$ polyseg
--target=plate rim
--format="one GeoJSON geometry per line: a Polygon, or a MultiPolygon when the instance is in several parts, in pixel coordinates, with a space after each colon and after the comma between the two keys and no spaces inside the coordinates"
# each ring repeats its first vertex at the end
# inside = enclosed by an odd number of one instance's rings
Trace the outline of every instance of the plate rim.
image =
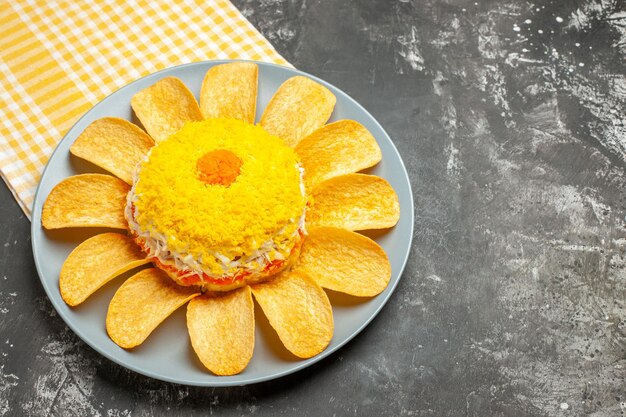
{"type": "Polygon", "coordinates": [[[414,230],[414,198],[410,179],[403,160],[395,144],[387,132],[373,116],[358,102],[338,87],[316,76],[292,67],[267,62],[238,59],[218,59],[191,62],[164,68],[136,79],[112,92],[92,106],[72,125],[58,142],[45,165],[36,189],[31,210],[31,246],[38,277],[50,302],[63,321],[82,341],[101,355],[118,365],[144,376],[170,383],[192,386],[213,387],[244,386],[274,380],[295,373],[316,363],[338,351],[366,328],[388,302],[402,277],[411,252],[414,230]],[[393,280],[386,294],[381,294],[375,297],[383,297],[379,304],[361,325],[350,332],[349,336],[331,348],[326,349],[315,356],[296,363],[288,369],[262,376],[245,378],[241,380],[219,379],[219,377],[207,372],[208,381],[204,382],[192,381],[160,374],[125,362],[97,344],[90,341],[57,304],[56,299],[50,295],[56,288],[51,287],[44,278],[43,267],[36,249],[37,241],[34,237],[37,229],[41,227],[41,210],[43,202],[39,205],[42,183],[50,167],[50,162],[60,149],[61,145],[81,122],[97,107],[116,93],[148,78],[159,78],[163,73],[170,72],[183,68],[195,66],[209,68],[213,66],[234,62],[248,62],[263,66],[276,68],[280,71],[288,71],[292,76],[303,75],[339,93],[375,124],[385,136],[397,158],[409,191],[408,196],[409,213],[400,213],[410,217],[409,222],[410,228],[407,249],[397,273],[397,279],[393,280]]]}

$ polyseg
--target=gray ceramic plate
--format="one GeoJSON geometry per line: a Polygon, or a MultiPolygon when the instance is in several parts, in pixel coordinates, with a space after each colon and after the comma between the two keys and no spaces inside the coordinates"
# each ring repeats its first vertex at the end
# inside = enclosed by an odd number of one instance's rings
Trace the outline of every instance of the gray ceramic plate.
{"type": "Polygon", "coordinates": [[[392,267],[391,282],[383,293],[373,299],[357,299],[330,293],[335,323],[335,331],[331,343],[324,352],[307,360],[299,360],[291,356],[284,348],[257,307],[256,343],[253,357],[247,368],[239,376],[217,377],[204,370],[191,348],[185,324],[185,307],[180,309],[155,330],[141,346],[130,351],[120,348],[108,338],[104,323],[109,301],[124,278],[119,278],[108,284],[77,308],[70,308],[63,302],[58,289],[58,277],[62,264],[71,250],[83,240],[100,231],[78,230],[44,231],[41,226],[41,209],[47,195],[58,182],[69,176],[86,172],[99,172],[96,168],[69,156],[69,148],[79,134],[94,120],[107,116],[119,117],[134,121],[129,100],[137,92],[168,76],[178,76],[197,96],[205,73],[212,66],[227,61],[213,61],[189,64],[166,69],[138,80],[120,89],[95,106],[80,119],[61,141],[45,168],[34,202],[32,218],[32,240],[35,262],[43,287],[58,313],[72,330],[95,350],[120,365],[153,378],[183,384],[203,386],[222,386],[241,385],[270,380],[302,369],[333,353],[360,332],[375,316],[387,301],[397,285],[408,257],[413,229],[413,203],[409,180],[400,156],[387,134],[370,114],[346,94],[325,82],[296,70],[259,62],[259,87],[257,120],[271,97],[282,82],[295,75],[306,75],[325,85],[337,96],[337,104],[331,120],[352,119],[362,123],[376,138],[382,150],[384,160],[369,172],[387,179],[397,192],[400,201],[401,215],[398,225],[390,231],[373,236],[388,254],[392,267]]]}

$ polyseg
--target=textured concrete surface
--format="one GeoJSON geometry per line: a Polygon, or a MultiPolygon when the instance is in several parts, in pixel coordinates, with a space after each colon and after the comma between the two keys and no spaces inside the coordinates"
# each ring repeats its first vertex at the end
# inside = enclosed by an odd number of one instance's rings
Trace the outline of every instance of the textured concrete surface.
{"type": "Polygon", "coordinates": [[[626,412],[626,126],[626,2],[606,0],[487,1],[451,0],[270,1],[239,0],[235,3],[291,63],[338,86],[364,105],[388,131],[407,164],[416,200],[416,229],[410,261],[394,296],[368,328],[336,354],[302,372],[274,381],[241,388],[209,389],[183,387],[148,379],[107,361],[81,342],[55,314],[39,283],[30,251],[29,224],[5,187],[0,187],[0,415],[65,416],[237,415],[362,416],[621,416],[626,412]]]}

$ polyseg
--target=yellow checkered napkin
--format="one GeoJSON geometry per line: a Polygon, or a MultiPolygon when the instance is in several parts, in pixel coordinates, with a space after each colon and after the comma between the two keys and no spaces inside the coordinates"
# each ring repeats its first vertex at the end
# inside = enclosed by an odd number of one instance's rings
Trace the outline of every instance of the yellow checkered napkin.
{"type": "Polygon", "coordinates": [[[164,68],[184,63],[214,59],[243,59],[265,61],[289,65],[228,0],[146,0],[132,1],[104,0],[78,1],[0,0],[0,173],[25,212],[29,217],[37,184],[44,166],[57,143],[81,115],[109,94],[136,79],[164,68]]]}

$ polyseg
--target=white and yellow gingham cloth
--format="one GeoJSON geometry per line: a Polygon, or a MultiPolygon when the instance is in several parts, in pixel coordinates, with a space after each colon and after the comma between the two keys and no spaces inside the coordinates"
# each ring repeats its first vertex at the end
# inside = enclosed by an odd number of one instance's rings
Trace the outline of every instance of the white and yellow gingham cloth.
{"type": "Polygon", "coordinates": [[[58,142],[81,115],[109,94],[136,79],[164,68],[185,63],[213,59],[243,59],[265,61],[288,65],[269,43],[228,0],[137,0],[133,1],[105,0],[76,1],[0,0],[0,173],[22,208],[29,217],[37,185],[44,166],[58,142]]]}

